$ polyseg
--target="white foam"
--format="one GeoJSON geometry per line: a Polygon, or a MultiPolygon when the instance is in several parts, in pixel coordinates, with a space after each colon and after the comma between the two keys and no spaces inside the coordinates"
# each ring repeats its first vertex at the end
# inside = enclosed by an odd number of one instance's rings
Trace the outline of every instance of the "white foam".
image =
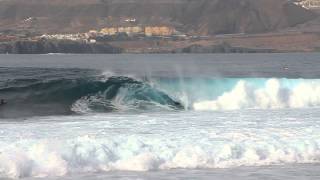
{"type": "Polygon", "coordinates": [[[246,109],[250,108],[259,109],[267,109],[290,108],[300,108],[315,107],[320,106],[320,85],[319,81],[314,80],[302,81],[289,88],[283,85],[281,80],[277,79],[270,79],[265,82],[265,86],[261,88],[252,85],[251,83],[244,80],[240,80],[232,90],[224,93],[215,100],[211,100],[196,102],[192,105],[195,110],[227,110],[246,109]]]}
{"type": "Polygon", "coordinates": [[[243,114],[234,112],[212,114],[208,112],[185,112],[183,122],[180,113],[170,113],[134,115],[93,114],[84,116],[54,117],[37,118],[34,122],[1,124],[2,130],[0,137],[0,178],[7,177],[11,178],[64,176],[70,174],[115,171],[119,170],[138,171],[145,171],[182,168],[227,168],[241,166],[257,166],[288,163],[305,163],[320,162],[319,122],[316,118],[318,110],[310,110],[309,114],[315,114],[309,119],[304,116],[305,111],[295,110],[288,112],[269,112],[267,117],[265,111],[258,112],[250,111],[243,114]]]}
{"type": "Polygon", "coordinates": [[[87,97],[83,97],[81,98],[74,103],[73,103],[71,107],[71,111],[82,114],[93,112],[91,108],[89,106],[89,98],[87,97]]]}
{"type": "Polygon", "coordinates": [[[103,78],[100,80],[104,81],[107,81],[110,77],[115,76],[115,73],[111,71],[103,71],[101,75],[102,75],[103,78]]]}
{"type": "Polygon", "coordinates": [[[319,162],[320,158],[320,151],[319,144],[315,141],[301,141],[296,144],[284,143],[280,146],[280,141],[275,144],[263,142],[256,142],[256,144],[245,142],[244,144],[232,142],[216,145],[211,144],[207,147],[200,144],[182,146],[178,148],[171,147],[160,141],[164,144],[156,145],[145,142],[141,142],[137,149],[130,147],[132,142],[111,141],[91,138],[93,139],[66,141],[59,144],[38,143],[31,143],[26,147],[16,144],[10,152],[2,152],[0,158],[0,177],[8,177],[12,178],[31,177],[63,176],[69,173],[79,173],[117,170],[142,171],[181,168],[226,168],[238,166],[256,166],[297,162],[301,163],[312,162],[319,162]],[[157,146],[163,146],[165,152],[155,149],[157,146]],[[61,146],[61,149],[57,149],[52,146],[61,146]]]}

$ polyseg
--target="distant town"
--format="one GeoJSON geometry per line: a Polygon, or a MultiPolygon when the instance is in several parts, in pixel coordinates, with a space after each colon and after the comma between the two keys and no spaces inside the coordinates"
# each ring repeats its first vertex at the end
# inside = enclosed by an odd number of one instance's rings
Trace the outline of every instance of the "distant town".
{"type": "MultiPolygon", "coordinates": [[[[12,19],[6,19],[9,15],[0,19],[0,53],[118,53],[191,53],[236,52],[309,52],[320,51],[320,0],[296,0],[286,1],[282,0],[283,8],[278,10],[283,12],[272,13],[270,8],[260,12],[264,17],[245,15],[236,19],[241,15],[246,13],[248,7],[253,7],[237,1],[224,2],[224,7],[228,9],[227,3],[233,3],[233,5],[243,6],[241,14],[233,14],[231,20],[224,16],[222,11],[215,15],[214,11],[206,11],[213,13],[197,20],[195,15],[179,17],[179,13],[172,11],[169,19],[163,11],[149,17],[138,15],[128,15],[127,11],[119,12],[115,11],[113,16],[109,14],[105,16],[92,15],[91,20],[81,16],[73,15],[67,18],[61,17],[57,18],[55,13],[51,15],[29,12],[29,10],[21,14],[29,14],[34,16],[11,17],[12,19]],[[277,22],[277,19],[286,19],[281,21],[277,22]]],[[[75,5],[75,1],[69,0],[71,4],[66,4],[66,7],[74,9],[79,8],[92,8],[92,4],[106,7],[126,7],[127,4],[115,4],[108,1],[97,1],[93,0],[89,2],[82,1],[75,5]]],[[[5,0],[0,2],[9,8],[22,2],[5,0]]],[[[40,1],[30,1],[30,4],[23,3],[21,8],[28,6],[39,6],[40,1]]],[[[56,11],[63,9],[60,2],[51,1],[53,7],[57,7],[56,11]]],[[[183,0],[177,0],[176,6],[180,6],[183,0]]],[[[161,4],[168,6],[164,12],[170,7],[170,3],[161,4]]],[[[62,11],[61,14],[66,13],[65,16],[69,15],[67,11],[62,11]]],[[[269,4],[268,0],[258,2],[269,4]]],[[[43,1],[43,8],[48,7],[43,1]]],[[[261,10],[253,9],[253,13],[261,10]]],[[[195,9],[190,13],[197,13],[195,9]]],[[[98,6],[91,11],[96,10],[98,6]]],[[[211,5],[214,7],[219,5],[211,5]]]]}
{"type": "MultiPolygon", "coordinates": [[[[133,40],[147,38],[152,38],[175,39],[183,39],[192,38],[178,31],[174,27],[164,26],[120,26],[118,27],[106,27],[99,30],[91,30],[85,33],[67,34],[46,34],[39,36],[34,37],[34,39],[63,40],[82,41],[88,43],[93,43],[107,41],[129,40],[133,40]]],[[[135,19],[128,19],[128,21],[135,21],[135,19]]]]}

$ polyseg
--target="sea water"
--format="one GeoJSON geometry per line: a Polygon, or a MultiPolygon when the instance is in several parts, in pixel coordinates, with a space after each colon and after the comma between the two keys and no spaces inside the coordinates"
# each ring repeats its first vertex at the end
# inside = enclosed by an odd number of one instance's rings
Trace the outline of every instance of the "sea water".
{"type": "Polygon", "coordinates": [[[320,54],[260,54],[220,55],[6,55],[0,56],[0,98],[4,98],[8,103],[0,107],[0,179],[186,179],[320,179],[320,54]]]}

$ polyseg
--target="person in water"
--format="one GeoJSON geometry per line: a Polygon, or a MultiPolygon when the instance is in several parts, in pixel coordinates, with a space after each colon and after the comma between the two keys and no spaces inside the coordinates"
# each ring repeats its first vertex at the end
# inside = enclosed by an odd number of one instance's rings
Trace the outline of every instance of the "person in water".
{"type": "Polygon", "coordinates": [[[8,103],[3,99],[0,100],[0,105],[4,105],[8,103]]]}

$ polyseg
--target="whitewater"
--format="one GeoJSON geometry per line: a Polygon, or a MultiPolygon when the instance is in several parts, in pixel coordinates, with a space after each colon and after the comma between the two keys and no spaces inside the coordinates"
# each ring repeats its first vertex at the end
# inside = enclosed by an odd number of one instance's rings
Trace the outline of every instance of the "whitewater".
{"type": "Polygon", "coordinates": [[[320,95],[320,54],[314,54],[296,54],[214,55],[60,55],[0,56],[0,98],[5,98],[8,104],[0,107],[0,179],[234,179],[320,179],[320,95]]]}

